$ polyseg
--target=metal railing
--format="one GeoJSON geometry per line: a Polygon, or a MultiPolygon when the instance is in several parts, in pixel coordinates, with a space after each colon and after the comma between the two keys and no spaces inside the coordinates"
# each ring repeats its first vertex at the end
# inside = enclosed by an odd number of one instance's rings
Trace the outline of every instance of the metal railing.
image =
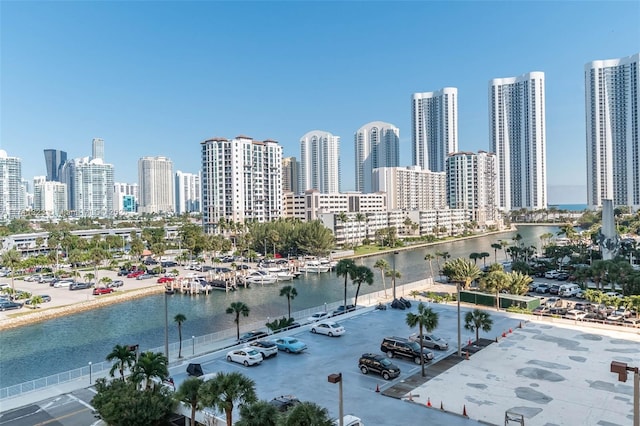
{"type": "MultiPolygon", "coordinates": [[[[16,397],[22,394],[75,381],[81,379],[85,386],[97,378],[106,377],[111,369],[115,362],[104,361],[97,363],[92,363],[83,367],[0,389],[0,400],[16,397]]],[[[236,330],[232,328],[210,334],[183,339],[182,344],[182,360],[210,353],[236,345],[236,330]]],[[[381,302],[385,303],[390,300],[392,291],[389,287],[386,291],[382,290],[377,292],[361,295],[358,299],[358,306],[373,306],[381,302]]],[[[344,303],[343,301],[338,301],[295,312],[291,316],[297,321],[303,323],[308,317],[317,312],[322,311],[331,312],[344,303]]],[[[396,291],[398,297],[408,297],[412,291],[425,288],[433,284],[433,279],[428,279],[397,286],[396,291]]],[[[266,330],[265,321],[259,321],[242,325],[241,331],[260,330],[266,330]]],[[[178,361],[178,355],[180,342],[174,342],[169,345],[169,356],[170,368],[172,362],[178,361]]],[[[141,350],[155,352],[164,353],[164,346],[141,350]]],[[[353,298],[349,298],[347,303],[353,303],[353,298]]]]}

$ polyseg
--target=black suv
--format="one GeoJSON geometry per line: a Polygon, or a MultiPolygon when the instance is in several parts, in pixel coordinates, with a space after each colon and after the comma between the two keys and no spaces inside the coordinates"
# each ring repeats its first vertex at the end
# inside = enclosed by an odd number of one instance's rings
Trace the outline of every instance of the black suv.
{"type": "Polygon", "coordinates": [[[290,395],[282,395],[284,396],[277,397],[270,401],[269,400],[269,404],[277,408],[281,412],[285,412],[296,405],[301,401],[294,396],[290,395]]]}
{"type": "Polygon", "coordinates": [[[363,353],[359,360],[359,368],[363,374],[367,374],[371,372],[381,375],[386,380],[400,376],[400,368],[394,364],[387,358],[383,356],[369,353],[363,353]]]}
{"type": "Polygon", "coordinates": [[[416,364],[420,364],[420,355],[421,353],[425,363],[435,358],[432,352],[424,348],[420,351],[420,346],[417,342],[413,342],[408,339],[400,337],[385,337],[381,343],[380,350],[386,354],[389,358],[393,358],[395,356],[404,357],[408,359],[413,360],[416,364]]]}

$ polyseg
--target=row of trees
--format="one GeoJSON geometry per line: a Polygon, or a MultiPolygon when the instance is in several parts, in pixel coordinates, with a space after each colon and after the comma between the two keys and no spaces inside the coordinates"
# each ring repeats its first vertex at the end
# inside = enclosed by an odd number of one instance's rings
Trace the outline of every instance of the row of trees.
{"type": "Polygon", "coordinates": [[[105,359],[114,363],[109,373],[113,380],[101,378],[96,381],[96,394],[91,403],[104,421],[113,426],[144,426],[165,424],[175,409],[177,404],[184,404],[191,409],[191,425],[195,426],[196,412],[204,408],[212,408],[225,414],[227,424],[232,426],[234,409],[239,406],[241,419],[234,424],[248,426],[303,426],[308,425],[331,426],[332,422],[326,409],[310,402],[304,402],[285,413],[280,413],[276,408],[265,401],[258,401],[254,381],[238,372],[226,373],[220,372],[207,381],[194,377],[187,378],[174,393],[168,387],[163,385],[169,379],[168,362],[165,356],[160,353],[144,352],[138,355],[136,346],[116,345],[105,359]]]}

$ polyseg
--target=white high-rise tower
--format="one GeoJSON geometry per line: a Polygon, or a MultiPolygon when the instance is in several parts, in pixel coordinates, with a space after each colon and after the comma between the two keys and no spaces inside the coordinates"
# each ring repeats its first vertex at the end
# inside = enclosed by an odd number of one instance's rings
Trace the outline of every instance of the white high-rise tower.
{"type": "Polygon", "coordinates": [[[497,172],[497,189],[496,200],[499,208],[505,211],[522,208],[532,210],[547,209],[547,199],[545,107],[545,80],[543,72],[532,72],[516,77],[492,79],[489,86],[490,137],[491,151],[496,154],[498,163],[497,172]]]}
{"type": "Polygon", "coordinates": [[[328,132],[316,130],[307,133],[300,139],[300,182],[299,189],[303,192],[312,189],[318,190],[321,193],[340,193],[340,172],[339,145],[340,137],[335,136],[328,132]]]}
{"type": "Polygon", "coordinates": [[[104,160],[104,140],[100,138],[94,138],[92,141],[92,159],[100,159],[104,160]]]}
{"type": "Polygon", "coordinates": [[[365,193],[369,193],[373,192],[373,187],[372,178],[374,169],[382,167],[397,167],[399,162],[399,129],[393,125],[382,121],[376,121],[367,124],[360,128],[355,134],[355,182],[356,190],[365,193]]]}
{"type": "Polygon", "coordinates": [[[412,97],[412,130],[413,152],[413,165],[418,165],[423,169],[435,172],[445,172],[447,155],[458,151],[458,135],[457,88],[446,87],[438,91],[421,93],[414,93],[412,97]]]}
{"type": "Polygon", "coordinates": [[[614,206],[631,206],[634,210],[640,208],[640,124],[639,120],[640,100],[640,53],[625,58],[593,61],[585,65],[585,87],[587,167],[587,201],[589,208],[602,207],[604,199],[613,200],[614,206]]]}
{"type": "Polygon", "coordinates": [[[144,157],[139,159],[138,165],[139,183],[139,207],[138,211],[141,213],[171,213],[175,211],[174,185],[173,164],[171,160],[165,157],[144,157]]]}

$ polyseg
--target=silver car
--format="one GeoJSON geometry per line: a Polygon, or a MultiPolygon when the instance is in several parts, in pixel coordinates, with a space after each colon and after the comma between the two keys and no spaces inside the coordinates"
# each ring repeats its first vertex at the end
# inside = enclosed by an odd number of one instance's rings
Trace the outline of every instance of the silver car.
{"type": "MultiPolygon", "coordinates": [[[[428,348],[439,350],[448,350],[448,344],[445,340],[438,336],[433,334],[423,334],[422,346],[428,348]]],[[[409,340],[414,341],[419,343],[421,337],[417,334],[414,334],[409,337],[409,340]]]]}

